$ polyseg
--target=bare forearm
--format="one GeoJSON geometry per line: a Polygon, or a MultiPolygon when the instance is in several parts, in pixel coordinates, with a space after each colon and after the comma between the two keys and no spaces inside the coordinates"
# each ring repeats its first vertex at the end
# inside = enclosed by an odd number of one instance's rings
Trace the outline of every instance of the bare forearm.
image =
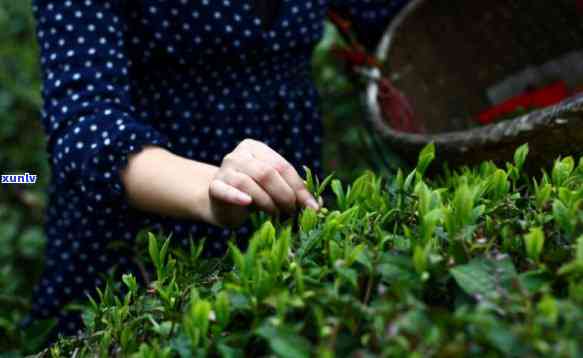
{"type": "Polygon", "coordinates": [[[121,175],[127,194],[127,198],[131,206],[140,210],[180,219],[186,219],[201,220],[207,222],[212,222],[209,206],[209,185],[218,169],[217,167],[178,156],[165,149],[157,147],[146,147],[142,151],[131,156],[125,169],[121,175]]]}
{"type": "Polygon", "coordinates": [[[320,209],[318,204],[293,166],[278,153],[264,144],[255,140],[245,139],[234,150],[223,158],[220,168],[178,156],[161,147],[148,146],[129,158],[127,167],[120,173],[130,205],[141,210],[176,218],[202,221],[222,227],[239,227],[249,217],[251,205],[272,215],[283,211],[294,213],[298,207],[310,207],[315,210],[320,209]]]}

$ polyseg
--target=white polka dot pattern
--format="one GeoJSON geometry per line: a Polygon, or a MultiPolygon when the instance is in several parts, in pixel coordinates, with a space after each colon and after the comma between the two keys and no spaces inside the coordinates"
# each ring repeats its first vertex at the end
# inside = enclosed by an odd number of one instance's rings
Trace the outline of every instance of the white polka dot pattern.
{"type": "MultiPolygon", "coordinates": [[[[125,201],[119,170],[126,165],[128,155],[148,145],[162,146],[184,157],[216,164],[244,138],[261,140],[283,154],[301,172],[302,165],[309,165],[321,176],[320,153],[322,133],[318,94],[310,78],[312,50],[322,36],[325,13],[331,7],[351,17],[363,40],[375,39],[384,25],[406,1],[340,0],[282,0],[279,15],[268,29],[253,12],[253,0],[33,0],[41,58],[44,103],[42,121],[48,136],[48,152],[52,169],[46,224],[47,237],[46,268],[34,294],[33,317],[60,316],[59,332],[73,334],[79,327],[79,318],[62,311],[64,305],[103,284],[102,274],[114,266],[137,273],[131,247],[137,232],[144,227],[172,235],[177,243],[188,244],[188,238],[208,237],[205,255],[219,255],[225,253],[225,242],[234,232],[202,223],[176,220],[131,210],[125,201]],[[128,249],[109,248],[114,241],[124,243],[128,249]]],[[[250,233],[247,224],[235,233],[243,238],[250,233]]]]}

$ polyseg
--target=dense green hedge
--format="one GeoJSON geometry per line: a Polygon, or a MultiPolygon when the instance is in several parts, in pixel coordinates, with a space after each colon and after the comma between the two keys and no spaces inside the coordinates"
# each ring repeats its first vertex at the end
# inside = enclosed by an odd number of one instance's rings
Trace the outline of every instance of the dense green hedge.
{"type": "Polygon", "coordinates": [[[125,356],[133,354],[140,357],[221,355],[226,357],[275,355],[284,357],[377,356],[545,356],[574,357],[583,355],[583,197],[583,159],[576,163],[572,157],[557,160],[551,172],[533,180],[521,172],[529,150],[525,145],[516,152],[515,161],[500,169],[491,163],[444,174],[441,179],[427,180],[423,175],[434,155],[432,146],[422,152],[416,169],[388,180],[367,172],[348,187],[336,179],[319,184],[307,175],[310,189],[318,195],[328,183],[337,200],[319,213],[305,209],[296,221],[279,222],[256,218],[258,229],[244,253],[232,245],[226,258],[208,260],[200,257],[203,242],[194,244],[189,252],[173,248],[169,240],[149,234],[141,235],[157,274],[147,287],[139,287],[131,275],[124,276],[123,283],[109,285],[83,314],[88,328],[80,338],[63,340],[44,354],[48,356],[73,355],[125,356]],[[128,294],[119,294],[120,285],[128,294]]]}

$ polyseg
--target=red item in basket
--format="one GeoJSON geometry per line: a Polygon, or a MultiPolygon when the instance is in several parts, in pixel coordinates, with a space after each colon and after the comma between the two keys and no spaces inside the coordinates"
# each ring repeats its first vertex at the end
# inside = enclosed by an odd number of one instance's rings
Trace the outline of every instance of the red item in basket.
{"type": "Polygon", "coordinates": [[[558,81],[546,87],[519,95],[508,100],[499,105],[492,108],[480,114],[477,119],[479,123],[486,125],[495,121],[501,117],[512,113],[521,108],[544,108],[558,103],[565,99],[570,95],[566,83],[563,81],[558,81]]]}
{"type": "Polygon", "coordinates": [[[379,80],[379,93],[378,98],[380,107],[384,118],[387,118],[391,127],[396,130],[404,132],[415,133],[421,133],[425,132],[425,127],[417,120],[412,106],[406,96],[402,93],[392,84],[390,80],[385,77],[379,80]]]}

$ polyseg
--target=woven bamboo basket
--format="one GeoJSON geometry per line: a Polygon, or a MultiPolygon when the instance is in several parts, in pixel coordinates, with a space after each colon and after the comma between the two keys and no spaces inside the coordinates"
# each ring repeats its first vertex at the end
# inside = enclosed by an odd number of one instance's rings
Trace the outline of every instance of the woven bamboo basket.
{"type": "MultiPolygon", "coordinates": [[[[388,27],[375,54],[384,65],[383,71],[410,102],[417,118],[422,120],[426,130],[422,133],[403,132],[391,127],[379,104],[379,84],[371,78],[366,89],[366,106],[375,135],[386,145],[405,159],[414,162],[421,148],[432,142],[436,145],[438,163],[448,162],[452,166],[472,164],[487,160],[499,162],[509,160],[518,146],[527,142],[530,147],[529,162],[542,165],[559,156],[576,155],[583,153],[583,97],[580,90],[583,86],[583,23],[582,0],[501,0],[481,1],[459,0],[414,0],[405,7],[388,27]],[[569,91],[568,96],[549,106],[533,108],[522,114],[483,125],[475,119],[509,105],[511,100],[558,82],[569,91]]],[[[379,69],[372,69],[373,78],[381,74],[379,69]]]]}

